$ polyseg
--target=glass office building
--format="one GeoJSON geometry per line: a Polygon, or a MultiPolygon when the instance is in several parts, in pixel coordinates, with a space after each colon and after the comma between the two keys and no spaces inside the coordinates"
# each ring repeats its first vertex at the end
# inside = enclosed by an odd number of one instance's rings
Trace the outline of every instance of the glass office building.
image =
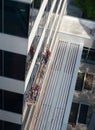
{"type": "MultiPolygon", "coordinates": [[[[19,130],[24,129],[22,125],[24,121],[25,120],[23,115],[24,115],[26,100],[25,96],[27,95],[27,88],[29,88],[32,84],[32,74],[34,71],[34,67],[40,51],[42,47],[45,43],[44,42],[47,38],[50,32],[50,29],[49,24],[53,25],[57,21],[55,18],[55,22],[52,21],[52,17],[50,16],[54,15],[53,18],[54,20],[54,17],[59,17],[55,15],[60,13],[63,5],[63,1],[61,1],[60,6],[59,8],[57,4],[59,1],[47,0],[0,0],[0,130],[19,130]],[[29,54],[30,49],[32,44],[36,45],[35,44],[35,39],[38,38],[36,48],[36,57],[30,62],[27,61],[29,54]],[[57,12],[58,7],[59,9],[58,13],[57,12]],[[49,15],[49,12],[51,12],[51,15],[49,15]],[[47,32],[48,29],[48,34],[47,32]]],[[[54,33],[56,34],[56,31],[53,30],[57,28],[54,26],[52,29],[52,38],[54,33]]]]}
{"type": "MultiPolygon", "coordinates": [[[[48,122],[50,130],[52,128],[55,130],[55,125],[50,125],[52,122],[57,125],[56,129],[60,127],[56,124],[56,115],[54,119],[50,116],[53,114],[47,114],[46,118],[41,118],[46,115],[39,115],[39,121],[37,117],[36,120],[37,123],[32,124],[31,122],[35,121],[30,119],[35,116],[36,106],[35,104],[28,104],[27,102],[30,92],[32,88],[35,83],[35,80],[39,71],[42,56],[43,52],[47,45],[50,47],[50,51],[52,52],[51,57],[52,57],[54,51],[54,56],[55,61],[50,59],[54,63],[54,67],[52,73],[50,72],[49,74],[53,74],[53,78],[58,79],[59,84],[58,84],[55,89],[58,97],[60,97],[63,104],[59,107],[63,110],[64,106],[64,118],[61,118],[61,113],[59,117],[63,121],[58,120],[59,124],[61,123],[60,130],[64,128],[66,130],[69,117],[70,110],[75,86],[75,82],[77,77],[78,66],[80,63],[81,53],[82,57],[82,61],[91,64],[95,59],[94,55],[95,51],[95,47],[92,47],[85,43],[83,39],[81,40],[80,36],[73,36],[70,31],[68,33],[69,28],[73,28],[74,25],[70,27],[70,24],[64,22],[65,20],[70,21],[71,18],[65,18],[67,6],[69,0],[0,0],[0,130],[34,130],[33,124],[38,124],[35,128],[35,130],[39,129],[40,130],[45,127],[44,122],[48,122]],[[61,72],[63,76],[66,72],[65,78],[63,80],[61,75],[57,76],[57,74],[54,74],[55,69],[61,72]],[[61,78],[63,86],[59,85],[61,78]],[[31,58],[31,47],[33,51],[31,58]],[[59,39],[58,43],[56,43],[56,39],[59,39]],[[51,122],[45,120],[50,119],[51,119],[51,122]],[[61,70],[62,65],[64,70],[65,71],[61,70]],[[59,96],[56,89],[58,89],[59,93],[59,96]],[[58,46],[58,50],[54,49],[58,46]],[[68,78],[72,82],[68,82],[68,78]],[[62,88],[59,90],[60,86],[64,87],[62,88]],[[64,93],[60,90],[64,89],[64,93]],[[68,89],[65,89],[66,84],[68,89]],[[83,43],[84,43],[85,47],[83,48],[83,43]],[[57,58],[56,52],[59,56],[57,58]],[[75,41],[78,42],[76,45],[75,41]],[[64,85],[63,81],[66,82],[64,85]],[[58,65],[60,64],[62,60],[62,64],[58,65]],[[66,96],[64,99],[62,97],[66,96]],[[82,48],[83,50],[83,54],[82,53],[82,48]],[[61,98],[60,92],[62,96],[61,98]],[[49,119],[47,118],[49,115],[49,119]],[[69,64],[72,63],[72,65],[69,64]],[[74,78],[74,84],[73,82],[74,78]],[[69,88],[72,87],[72,89],[69,88]],[[43,123],[40,122],[43,121],[43,123]]],[[[46,91],[47,95],[46,99],[48,100],[51,92],[51,99],[55,101],[56,97],[52,97],[52,91],[46,91]]],[[[50,77],[51,87],[56,85],[51,84],[55,81],[50,77]]],[[[48,79],[45,79],[41,85],[44,86],[45,82],[48,82],[48,79]]],[[[52,111],[54,108],[53,103],[52,105],[52,111]]],[[[55,106],[56,110],[60,108],[55,106]]],[[[44,77],[48,77],[48,73],[44,77]]],[[[85,88],[89,88],[89,85],[85,87],[85,88]]],[[[70,118],[70,122],[72,122],[72,118],[70,118]]],[[[60,105],[60,100],[58,99],[59,103],[60,105]]],[[[79,103],[77,109],[80,106],[79,103]]],[[[37,100],[38,102],[40,95],[37,100]]],[[[80,90],[83,88],[81,86],[80,90]]],[[[44,103],[41,105],[44,106],[44,103]]],[[[47,67],[47,71],[49,72],[47,67]]],[[[48,110],[48,106],[46,109],[48,110]]],[[[46,130],[49,128],[47,127],[46,130]]]]}

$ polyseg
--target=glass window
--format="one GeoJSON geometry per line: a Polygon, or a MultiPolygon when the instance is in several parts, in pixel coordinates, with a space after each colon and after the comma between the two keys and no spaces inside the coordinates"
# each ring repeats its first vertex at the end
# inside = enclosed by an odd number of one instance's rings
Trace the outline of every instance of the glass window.
{"type": "Polygon", "coordinates": [[[2,120],[0,120],[0,130],[2,130],[2,120]]]}
{"type": "Polygon", "coordinates": [[[2,75],[2,51],[0,49],[0,75],[2,75]]]}
{"type": "Polygon", "coordinates": [[[9,0],[5,0],[4,5],[4,32],[10,34],[12,34],[18,36],[24,37],[28,37],[28,32],[29,16],[29,4],[23,3],[18,2],[9,0]]]}
{"type": "Polygon", "coordinates": [[[0,0],[0,33],[2,30],[2,0],[0,0]]]}
{"type": "Polygon", "coordinates": [[[88,61],[89,60],[95,61],[95,49],[90,49],[88,57],[88,61]]]}
{"type": "Polygon", "coordinates": [[[4,126],[4,130],[21,130],[21,125],[16,124],[4,121],[3,120],[4,126]]]}
{"type": "Polygon", "coordinates": [[[83,86],[84,78],[85,73],[82,73],[78,72],[78,75],[76,85],[75,90],[80,91],[81,91],[83,86]]]}
{"type": "Polygon", "coordinates": [[[3,102],[4,100],[4,108],[2,109],[9,111],[17,113],[22,113],[23,97],[23,95],[21,94],[19,94],[7,91],[3,91],[4,96],[3,94],[4,97],[3,102]]]}
{"type": "Polygon", "coordinates": [[[0,88],[0,109],[2,109],[2,90],[0,88]]]}
{"type": "Polygon", "coordinates": [[[82,55],[82,59],[84,59],[84,61],[87,57],[88,52],[88,48],[84,47],[83,50],[82,55]]]}
{"type": "Polygon", "coordinates": [[[25,66],[26,56],[14,53],[8,52],[5,51],[4,54],[4,76],[16,79],[21,80],[25,80],[25,66]]]}
{"type": "Polygon", "coordinates": [[[72,103],[71,111],[70,114],[69,119],[69,123],[75,123],[76,124],[77,117],[78,113],[79,105],[78,103],[72,103]]]}
{"type": "Polygon", "coordinates": [[[82,104],[80,108],[80,110],[78,122],[81,123],[86,124],[87,115],[88,111],[88,105],[84,105],[82,104]]]}
{"type": "Polygon", "coordinates": [[[84,89],[91,90],[92,90],[93,78],[95,77],[91,74],[86,74],[86,78],[84,86],[84,89]]]}

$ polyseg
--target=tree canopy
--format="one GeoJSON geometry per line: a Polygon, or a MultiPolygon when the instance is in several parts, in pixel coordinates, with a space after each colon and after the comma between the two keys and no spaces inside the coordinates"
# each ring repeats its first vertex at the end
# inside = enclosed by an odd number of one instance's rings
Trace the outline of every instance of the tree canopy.
{"type": "Polygon", "coordinates": [[[74,5],[78,7],[83,11],[84,17],[85,18],[93,20],[95,20],[95,0],[73,0],[74,5]]]}

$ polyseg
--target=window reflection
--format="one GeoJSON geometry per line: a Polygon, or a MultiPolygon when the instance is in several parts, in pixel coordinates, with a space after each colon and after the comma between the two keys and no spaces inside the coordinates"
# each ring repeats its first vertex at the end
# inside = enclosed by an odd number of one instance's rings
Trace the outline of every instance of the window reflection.
{"type": "Polygon", "coordinates": [[[29,20],[28,22],[29,16],[29,5],[25,3],[26,4],[22,3],[9,0],[5,0],[4,5],[4,32],[10,34],[24,37],[28,37],[28,26],[29,20]]]}
{"type": "Polygon", "coordinates": [[[23,97],[23,95],[22,94],[18,94],[16,93],[3,90],[0,90],[0,108],[4,110],[13,112],[18,113],[22,113],[23,97]]]}
{"type": "Polygon", "coordinates": [[[16,53],[4,52],[4,76],[16,79],[21,80],[25,80],[25,66],[26,56],[17,54],[16,53]]]}
{"type": "Polygon", "coordinates": [[[0,33],[2,30],[2,0],[0,0],[0,33]]]}
{"type": "Polygon", "coordinates": [[[70,114],[69,119],[69,123],[72,124],[72,123],[76,124],[77,117],[78,113],[79,105],[78,103],[72,103],[71,111],[70,114]]]}
{"type": "Polygon", "coordinates": [[[95,50],[94,49],[90,49],[89,55],[88,56],[88,60],[90,60],[95,61],[95,50]]]}
{"type": "Polygon", "coordinates": [[[79,91],[83,91],[82,90],[84,79],[85,73],[82,73],[78,72],[78,77],[77,78],[75,90],[79,91]]]}
{"type": "Polygon", "coordinates": [[[82,61],[85,62],[89,63],[90,64],[95,64],[95,49],[84,47],[83,50],[82,57],[82,61]]]}
{"type": "Polygon", "coordinates": [[[21,130],[21,125],[9,122],[0,120],[0,130],[21,130]]]}
{"type": "Polygon", "coordinates": [[[15,93],[6,91],[3,91],[4,96],[3,94],[4,97],[3,102],[4,100],[4,108],[2,109],[6,110],[18,113],[22,113],[22,108],[23,100],[23,96],[20,94],[15,93]],[[19,109],[18,110],[18,108],[19,108],[19,109]]]}
{"type": "Polygon", "coordinates": [[[86,124],[87,119],[87,115],[89,106],[87,105],[81,104],[79,116],[78,121],[78,123],[86,124]]]}
{"type": "Polygon", "coordinates": [[[84,85],[84,89],[91,90],[92,90],[93,80],[94,76],[91,74],[86,74],[86,77],[84,85]]]}
{"type": "Polygon", "coordinates": [[[2,109],[2,90],[0,88],[0,109],[2,109]]]}
{"type": "Polygon", "coordinates": [[[17,124],[4,121],[3,120],[4,126],[4,130],[21,130],[21,125],[17,124]]]}
{"type": "Polygon", "coordinates": [[[87,58],[88,48],[83,47],[85,48],[83,48],[82,58],[85,59],[87,58]]]}
{"type": "Polygon", "coordinates": [[[2,51],[0,49],[0,75],[2,75],[2,51]]]}
{"type": "Polygon", "coordinates": [[[26,56],[19,54],[9,52],[5,51],[1,51],[0,49],[0,76],[3,76],[15,79],[24,81],[25,79],[25,68],[26,60],[26,56]]]}

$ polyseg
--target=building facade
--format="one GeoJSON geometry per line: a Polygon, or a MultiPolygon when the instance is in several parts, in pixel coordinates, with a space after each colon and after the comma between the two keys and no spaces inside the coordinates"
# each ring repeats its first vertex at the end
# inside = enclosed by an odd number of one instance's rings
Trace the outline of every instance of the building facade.
{"type": "Polygon", "coordinates": [[[28,37],[29,14],[30,8],[30,4],[28,0],[27,4],[25,1],[12,1],[10,0],[6,1],[0,0],[0,85],[0,128],[1,130],[14,129],[21,129],[22,120],[23,106],[24,89],[25,83],[25,70],[27,53],[28,37]]]}
{"type": "MultiPolygon", "coordinates": [[[[71,43],[70,38],[79,43],[80,42],[84,43],[83,58],[87,62],[81,64],[80,69],[84,73],[83,78],[89,77],[89,73],[93,73],[94,65],[89,65],[88,62],[91,64],[91,59],[94,55],[95,51],[95,47],[93,42],[95,35],[86,35],[89,34],[89,29],[87,28],[88,31],[82,31],[86,29],[81,29],[80,23],[82,26],[83,24],[88,26],[92,25],[92,29],[95,23],[89,22],[82,22],[82,20],[77,19],[72,20],[75,24],[69,24],[71,17],[64,18],[62,17],[66,14],[67,4],[70,1],[64,0],[0,0],[0,130],[29,130],[29,124],[31,117],[31,112],[33,105],[27,105],[27,100],[32,87],[34,85],[36,76],[37,78],[37,73],[39,69],[39,65],[41,62],[42,51],[43,52],[46,45],[51,46],[51,52],[53,47],[58,33],[63,33],[62,34],[70,36],[68,39],[71,43]],[[75,25],[79,27],[79,29],[76,29],[74,33],[75,25]],[[84,70],[86,65],[88,69],[84,70]],[[60,32],[58,32],[59,26],[60,28],[60,32]],[[91,70],[89,66],[93,66],[91,70]],[[79,20],[80,22],[76,24],[76,23],[79,20]],[[87,42],[90,41],[90,44],[87,42]],[[70,29],[72,30],[70,33],[70,29]],[[84,74],[85,72],[88,74],[84,74]],[[76,35],[78,36],[73,36],[76,35]]],[[[93,89],[83,85],[82,84],[81,88],[75,88],[83,90],[81,96],[84,92],[82,86],[87,89],[93,89]]],[[[76,99],[76,97],[79,93],[73,95],[75,96],[74,101],[78,103],[80,99],[76,99]]],[[[81,106],[77,104],[77,108],[82,109],[81,106]]],[[[78,122],[78,116],[76,121],[70,123],[74,123],[78,122]]],[[[65,128],[68,126],[66,121],[65,128]]],[[[90,101],[89,99],[87,105],[90,101]]],[[[71,108],[68,106],[69,110],[71,108]]],[[[68,114],[68,110],[66,111],[68,114]]],[[[74,89],[75,85],[73,88],[74,89]]],[[[85,95],[84,98],[85,100],[85,95]]],[[[82,101],[83,102],[86,100],[82,101]]],[[[66,112],[65,114],[66,117],[66,112]]],[[[81,116],[80,119],[81,121],[81,116]]]]}
{"type": "Polygon", "coordinates": [[[30,89],[33,83],[33,80],[37,71],[38,66],[35,67],[36,61],[37,63],[38,56],[41,52],[41,50],[45,44],[46,42],[51,43],[55,36],[60,22],[59,18],[59,14],[64,14],[65,10],[65,7],[63,11],[62,9],[64,2],[63,0],[54,0],[56,1],[50,0],[33,0],[35,1],[29,0],[0,0],[0,130],[7,130],[11,129],[18,130],[25,129],[21,126],[24,122],[25,118],[24,116],[26,112],[26,99],[30,89]],[[30,52],[32,45],[35,46],[35,53],[33,53],[33,56],[31,60],[30,52]]]}

